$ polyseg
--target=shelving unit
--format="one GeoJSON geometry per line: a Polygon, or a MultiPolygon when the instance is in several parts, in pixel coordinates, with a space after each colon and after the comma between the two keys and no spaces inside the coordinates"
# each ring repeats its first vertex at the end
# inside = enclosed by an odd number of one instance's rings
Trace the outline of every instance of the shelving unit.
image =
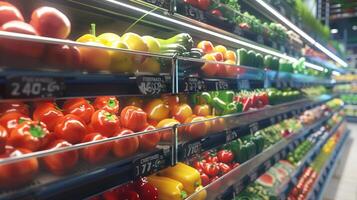
{"type": "MultiPolygon", "coordinates": [[[[0,31],[0,52],[7,52],[1,45],[1,41],[11,41],[15,44],[22,42],[45,46],[47,51],[55,45],[88,50],[108,53],[110,60],[114,54],[130,57],[131,65],[135,70],[117,70],[125,64],[109,65],[103,69],[95,69],[80,64],[68,67],[48,64],[44,58],[21,58],[0,55],[0,105],[20,101],[25,102],[32,114],[41,99],[55,101],[56,105],[63,108],[67,102],[76,97],[84,97],[86,101],[92,103],[97,96],[113,96],[120,99],[120,109],[138,102],[129,102],[129,98],[141,99],[141,108],[149,115],[147,105],[151,99],[161,99],[168,108],[167,118],[173,118],[174,106],[185,103],[190,107],[191,115],[182,122],[159,127],[161,120],[147,120],[146,127],[151,124],[154,130],[141,129],[127,135],[112,136],[96,141],[77,143],[65,148],[55,149],[43,149],[14,157],[5,156],[0,159],[0,173],[3,167],[10,167],[32,159],[39,160],[40,167],[30,181],[15,188],[3,188],[0,177],[0,199],[88,199],[140,177],[148,176],[181,162],[186,162],[193,156],[222,146],[263,129],[280,123],[288,119],[297,118],[306,111],[323,105],[340,96],[332,93],[309,96],[302,93],[300,89],[321,86],[331,88],[337,83],[331,79],[331,73],[344,69],[304,62],[304,69],[310,69],[316,73],[312,75],[308,72],[287,72],[271,69],[264,63],[259,67],[242,65],[234,60],[234,64],[221,61],[210,61],[202,58],[203,54],[197,58],[183,56],[176,52],[169,54],[112,47],[90,43],[84,43],[68,40],[0,31]],[[195,106],[190,103],[192,95],[204,92],[214,94],[224,91],[232,91],[235,98],[242,98],[249,93],[248,98],[258,98],[258,91],[268,95],[270,88],[276,88],[280,93],[279,98],[288,98],[292,91],[296,91],[294,99],[266,105],[259,101],[258,106],[245,109],[246,105],[235,99],[224,104],[236,103],[243,107],[240,111],[219,115],[216,107],[210,119],[206,114],[204,120],[196,121],[186,121],[191,116],[195,106]],[[158,133],[161,138],[150,151],[141,149],[129,156],[120,157],[108,156],[102,163],[92,164],[85,162],[81,153],[86,149],[130,140],[158,133]],[[43,160],[48,157],[61,155],[69,152],[80,152],[78,164],[67,175],[55,176],[43,167],[43,160]],[[209,75],[201,68],[206,65],[223,66],[225,73],[221,74],[209,75]],[[141,68],[144,60],[152,59],[158,63],[159,70],[147,71],[141,68]],[[203,124],[207,130],[197,138],[187,133],[190,128],[203,124]],[[168,106],[172,101],[164,102],[166,95],[179,99],[173,107],[168,106]],[[217,121],[222,123],[219,130],[212,130],[217,121]],[[231,73],[227,72],[227,66],[235,70],[231,73]]],[[[94,0],[81,1],[77,0],[31,0],[27,2],[14,2],[22,6],[27,16],[33,7],[46,5],[57,8],[73,18],[71,39],[85,33],[90,23],[96,23],[101,32],[107,31],[118,32],[131,31],[163,38],[185,32],[191,37],[194,47],[199,41],[209,40],[218,45],[223,45],[234,52],[240,47],[260,53],[262,57],[268,55],[289,61],[292,67],[302,56],[300,52],[290,48],[290,44],[281,44],[268,38],[254,35],[250,37],[237,26],[202,10],[175,0],[154,1],[94,0]]],[[[204,190],[207,194],[207,199],[232,199],[259,176],[301,143],[311,134],[320,129],[333,115],[343,108],[339,107],[308,126],[304,126],[298,133],[292,134],[261,152],[187,197],[186,199],[196,199],[204,190]]],[[[310,162],[342,122],[340,122],[325,137],[318,141],[311,151],[302,160],[292,178],[292,183],[301,172],[304,166],[310,162]]],[[[89,131],[95,132],[92,125],[86,121],[89,131]]],[[[289,185],[285,185],[282,195],[286,195],[289,185]]],[[[265,17],[271,15],[265,10],[260,10],[265,17]]],[[[98,57],[96,61],[104,61],[103,57],[98,57]]],[[[329,163],[337,159],[335,154],[329,163]]],[[[123,122],[119,119],[124,129],[123,122]]]]}

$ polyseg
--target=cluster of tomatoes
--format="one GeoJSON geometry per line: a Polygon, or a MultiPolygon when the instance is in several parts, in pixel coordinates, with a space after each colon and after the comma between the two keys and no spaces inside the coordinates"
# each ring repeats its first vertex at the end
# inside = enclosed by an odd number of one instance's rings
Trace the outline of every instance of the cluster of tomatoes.
{"type": "Polygon", "coordinates": [[[227,150],[223,149],[225,150],[214,151],[216,150],[207,151],[203,153],[200,159],[193,162],[193,167],[199,171],[201,176],[202,185],[205,186],[213,182],[219,178],[221,176],[227,173],[233,169],[239,166],[239,163],[234,162],[234,155],[232,151],[231,150],[227,150]]]}
{"type": "Polygon", "coordinates": [[[295,187],[292,189],[288,197],[288,200],[301,200],[306,199],[307,196],[311,190],[313,185],[315,182],[318,176],[318,174],[313,168],[309,167],[304,170],[304,171],[295,187]]]}
{"type": "MultiPolygon", "coordinates": [[[[75,144],[83,143],[101,140],[111,137],[118,137],[133,134],[134,132],[143,131],[154,130],[155,127],[147,123],[147,115],[141,108],[134,106],[126,106],[119,111],[119,101],[116,97],[110,96],[102,96],[95,99],[92,103],[83,98],[77,98],[64,101],[60,109],[57,103],[50,101],[35,102],[33,105],[33,111],[31,113],[28,105],[21,102],[7,102],[0,105],[0,159],[17,157],[28,153],[45,150],[56,150],[62,148],[69,147],[75,144]]],[[[119,139],[115,141],[88,146],[79,150],[74,150],[66,151],[49,155],[39,158],[32,157],[28,159],[14,163],[0,165],[0,188],[11,188],[29,182],[37,172],[39,167],[39,161],[50,172],[56,175],[63,175],[68,173],[75,167],[78,162],[80,157],[87,162],[94,164],[103,161],[111,151],[117,158],[122,158],[130,156],[134,154],[139,150],[146,151],[154,149],[160,140],[161,135],[155,131],[153,134],[146,134],[138,136],[119,139]]]]}
{"type": "MultiPolygon", "coordinates": [[[[71,23],[67,16],[63,13],[55,8],[46,6],[35,9],[32,13],[29,22],[27,23],[20,10],[15,6],[7,2],[0,1],[0,31],[24,34],[32,36],[41,36],[62,39],[67,39],[71,31],[71,23]]],[[[28,41],[0,38],[0,50],[5,59],[2,59],[2,62],[10,62],[11,65],[22,62],[18,64],[38,64],[38,60],[42,60],[47,64],[52,65],[56,64],[59,65],[78,66],[80,63],[81,56],[78,48],[67,45],[45,45],[44,43],[28,41]],[[23,59],[15,59],[20,57],[23,59]]]]}

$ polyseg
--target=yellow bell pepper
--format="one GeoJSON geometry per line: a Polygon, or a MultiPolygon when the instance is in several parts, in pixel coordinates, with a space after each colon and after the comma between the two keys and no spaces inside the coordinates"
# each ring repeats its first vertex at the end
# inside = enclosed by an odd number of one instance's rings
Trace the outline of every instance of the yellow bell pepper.
{"type": "Polygon", "coordinates": [[[193,200],[205,200],[207,196],[207,192],[204,188],[203,190],[203,186],[198,186],[200,187],[197,187],[195,192],[199,192],[197,193],[196,193],[194,197],[190,198],[193,200]]]}
{"type": "Polygon", "coordinates": [[[171,178],[176,180],[182,183],[184,187],[185,190],[190,194],[194,193],[197,187],[201,186],[201,182],[200,173],[195,169],[183,163],[179,162],[175,166],[166,168],[167,169],[161,170],[158,174],[161,176],[163,176],[171,178]]]}
{"type": "Polygon", "coordinates": [[[183,189],[183,184],[173,179],[166,177],[162,177],[154,175],[147,177],[149,183],[151,184],[158,189],[159,195],[159,200],[182,200],[186,198],[187,197],[187,193],[183,189]]]}

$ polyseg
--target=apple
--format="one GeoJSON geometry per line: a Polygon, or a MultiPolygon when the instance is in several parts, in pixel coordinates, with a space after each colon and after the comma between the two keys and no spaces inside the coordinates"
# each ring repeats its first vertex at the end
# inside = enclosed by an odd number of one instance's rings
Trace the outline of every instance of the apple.
{"type": "Polygon", "coordinates": [[[67,45],[48,45],[46,53],[46,63],[52,66],[67,67],[76,67],[78,68],[81,64],[81,57],[79,49],[76,47],[71,46],[67,45]]]}
{"type": "Polygon", "coordinates": [[[197,48],[201,49],[205,54],[210,53],[214,51],[214,48],[213,44],[209,41],[201,41],[197,46],[197,48]]]}
{"type": "Polygon", "coordinates": [[[173,118],[179,121],[180,123],[184,123],[187,118],[191,116],[192,116],[193,113],[191,107],[187,104],[184,103],[177,106],[175,106],[172,110],[172,114],[173,118]]]}
{"type": "Polygon", "coordinates": [[[186,119],[185,122],[186,123],[194,123],[186,126],[185,127],[185,132],[188,139],[193,139],[201,137],[207,134],[208,130],[210,125],[208,121],[203,121],[208,119],[202,116],[198,116],[192,115],[192,116],[186,119]]]}
{"type": "MultiPolygon", "coordinates": [[[[205,63],[201,68],[201,69],[204,73],[204,74],[208,76],[212,76],[216,75],[216,74],[218,70],[217,64],[213,63],[205,63]]],[[[202,59],[203,59],[207,61],[214,61],[212,62],[216,61],[215,57],[211,54],[207,54],[202,57],[202,59]]]]}
{"type": "Polygon", "coordinates": [[[147,114],[149,119],[157,121],[160,121],[164,119],[169,117],[169,113],[170,113],[169,107],[163,100],[159,99],[154,99],[150,101],[145,105],[144,110],[147,114]]]}
{"type": "Polygon", "coordinates": [[[67,38],[70,33],[71,29],[71,24],[67,16],[55,8],[51,7],[47,7],[45,6],[37,9],[33,11],[31,18],[30,24],[36,29],[41,36],[43,36],[63,39],[67,38]]]}
{"type": "Polygon", "coordinates": [[[24,19],[21,13],[16,7],[11,4],[7,2],[0,1],[0,26],[1,26],[6,23],[12,21],[24,21],[24,19]]]}
{"type": "Polygon", "coordinates": [[[211,115],[211,109],[209,105],[205,104],[201,105],[196,105],[194,108],[193,113],[198,116],[204,116],[211,115]]]}

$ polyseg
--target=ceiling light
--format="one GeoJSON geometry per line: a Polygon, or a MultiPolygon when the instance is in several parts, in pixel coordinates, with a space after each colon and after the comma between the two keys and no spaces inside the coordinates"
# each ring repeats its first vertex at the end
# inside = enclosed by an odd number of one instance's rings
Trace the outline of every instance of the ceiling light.
{"type": "Polygon", "coordinates": [[[337,34],[338,33],[338,29],[331,29],[331,33],[333,34],[337,34]]]}

